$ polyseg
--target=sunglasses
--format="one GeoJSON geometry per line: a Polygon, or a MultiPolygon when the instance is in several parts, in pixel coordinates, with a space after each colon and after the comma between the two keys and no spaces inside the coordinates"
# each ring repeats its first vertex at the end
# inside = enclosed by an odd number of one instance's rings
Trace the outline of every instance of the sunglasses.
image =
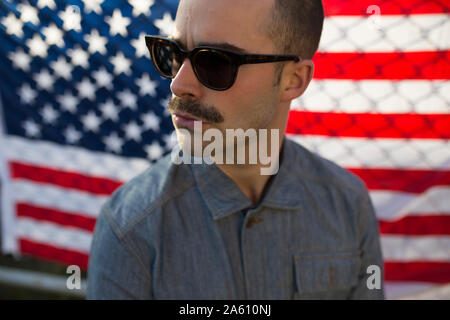
{"type": "Polygon", "coordinates": [[[190,60],[195,74],[200,83],[209,88],[214,90],[221,91],[229,89],[235,82],[239,66],[245,64],[252,64],[288,61],[292,60],[298,62],[301,58],[291,55],[271,55],[249,54],[242,54],[227,50],[206,46],[199,46],[190,51],[182,49],[176,41],[168,38],[157,36],[145,36],[146,44],[150,52],[151,58],[154,66],[161,76],[172,79],[176,76],[183,63],[186,58],[190,60]]]}

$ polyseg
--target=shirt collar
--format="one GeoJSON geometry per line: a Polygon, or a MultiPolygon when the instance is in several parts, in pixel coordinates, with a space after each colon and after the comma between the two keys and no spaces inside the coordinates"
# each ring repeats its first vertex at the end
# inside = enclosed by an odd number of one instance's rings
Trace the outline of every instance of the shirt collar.
{"type": "MultiPolygon", "coordinates": [[[[210,165],[204,163],[200,164],[190,164],[191,168],[201,194],[208,207],[212,213],[214,219],[219,219],[248,208],[253,207],[252,203],[232,180],[214,164],[210,165]]],[[[278,173],[270,178],[264,197],[257,207],[268,207],[287,210],[299,207],[300,203],[300,196],[296,195],[300,188],[296,187],[299,182],[293,173],[295,164],[298,163],[296,158],[294,142],[284,138],[282,148],[280,154],[280,163],[278,173]]]]}

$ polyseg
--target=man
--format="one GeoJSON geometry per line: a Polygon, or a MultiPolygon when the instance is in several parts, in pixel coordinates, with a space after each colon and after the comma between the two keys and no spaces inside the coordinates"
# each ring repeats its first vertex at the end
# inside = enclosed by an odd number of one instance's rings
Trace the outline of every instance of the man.
{"type": "MultiPolygon", "coordinates": [[[[222,151],[245,149],[245,163],[228,162],[202,163],[174,162],[173,154],[166,156],[146,171],[116,191],[104,206],[98,219],[92,245],[88,274],[88,298],[99,299],[378,299],[384,298],[383,287],[370,279],[369,266],[382,273],[382,262],[377,221],[365,186],[358,178],[334,164],[315,155],[284,137],[291,101],[304,93],[312,78],[314,66],[311,59],[317,49],[323,25],[323,9],[320,0],[181,0],[176,17],[176,29],[170,38],[148,37],[147,41],[154,65],[161,74],[172,79],[171,88],[173,97],[169,104],[179,143],[185,154],[193,144],[188,134],[205,133],[209,130],[225,134],[230,129],[254,130],[267,129],[280,133],[274,141],[270,134],[263,135],[257,130],[261,142],[259,148],[279,157],[275,161],[278,166],[270,175],[260,173],[264,162],[249,163],[251,145],[226,141],[222,151]]],[[[204,151],[206,146],[204,138],[200,152],[204,151]]],[[[217,160],[220,150],[211,156],[217,160]]],[[[226,158],[236,160],[236,154],[226,158]]]]}

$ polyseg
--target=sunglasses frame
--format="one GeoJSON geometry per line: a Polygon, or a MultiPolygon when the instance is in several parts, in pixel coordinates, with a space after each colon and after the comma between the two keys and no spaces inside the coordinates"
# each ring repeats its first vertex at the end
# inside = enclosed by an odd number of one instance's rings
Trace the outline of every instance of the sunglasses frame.
{"type": "Polygon", "coordinates": [[[159,42],[168,43],[176,48],[177,52],[181,57],[183,62],[187,58],[191,61],[194,73],[199,81],[201,83],[208,88],[217,91],[223,91],[232,87],[236,79],[239,67],[244,64],[250,64],[269,63],[285,61],[293,61],[298,62],[302,60],[299,56],[289,55],[273,55],[251,54],[246,54],[238,53],[225,49],[207,46],[200,46],[196,47],[192,50],[185,50],[181,48],[177,41],[166,37],[159,36],[147,35],[145,37],[146,45],[150,53],[153,64],[155,68],[162,77],[172,79],[177,75],[171,76],[165,75],[160,69],[156,63],[155,54],[153,49],[155,44],[159,42]],[[212,86],[202,80],[198,73],[195,62],[195,58],[197,54],[204,51],[215,52],[227,57],[232,68],[233,77],[228,86],[221,88],[212,86]]]}

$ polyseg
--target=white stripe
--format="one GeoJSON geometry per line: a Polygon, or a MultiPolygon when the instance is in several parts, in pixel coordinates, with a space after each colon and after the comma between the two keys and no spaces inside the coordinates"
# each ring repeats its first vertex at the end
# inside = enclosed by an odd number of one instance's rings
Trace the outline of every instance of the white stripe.
{"type": "Polygon", "coordinates": [[[377,218],[384,221],[394,221],[406,216],[422,216],[439,214],[440,215],[450,215],[450,187],[442,186],[431,188],[425,192],[420,194],[416,194],[403,192],[374,190],[370,191],[370,196],[376,211],[377,218]]]}
{"type": "Polygon", "coordinates": [[[322,36],[319,47],[319,51],[328,52],[353,52],[357,51],[372,52],[401,51],[417,51],[448,50],[450,47],[450,20],[448,14],[415,14],[406,16],[404,15],[380,15],[377,20],[354,16],[337,16],[325,18],[322,36]]]}
{"type": "Polygon", "coordinates": [[[72,227],[65,227],[52,223],[39,221],[29,218],[17,218],[17,236],[21,238],[26,238],[26,239],[48,245],[59,247],[65,249],[79,251],[83,253],[89,253],[92,237],[92,233],[87,231],[72,227]]]}
{"type": "Polygon", "coordinates": [[[450,169],[450,140],[420,139],[379,139],[357,138],[342,138],[315,136],[287,135],[288,138],[302,145],[306,148],[344,167],[353,168],[380,168],[446,170],[450,169]]]}
{"type": "Polygon", "coordinates": [[[396,262],[421,261],[450,262],[450,236],[407,236],[385,235],[381,235],[380,239],[383,256],[384,261],[396,262]]]}
{"type": "Polygon", "coordinates": [[[300,97],[292,101],[291,105],[291,109],[315,112],[338,112],[361,113],[391,113],[450,114],[450,81],[434,80],[430,81],[418,80],[387,81],[381,80],[364,80],[360,81],[344,80],[318,80],[314,79],[310,84],[306,92],[300,97]]]}
{"type": "Polygon", "coordinates": [[[13,201],[18,202],[23,202],[32,205],[45,207],[68,212],[84,214],[88,216],[96,218],[98,215],[103,204],[108,198],[108,196],[101,196],[85,192],[65,189],[46,184],[37,183],[27,180],[18,179],[11,182],[13,201]]]}
{"type": "Polygon", "coordinates": [[[69,146],[62,146],[51,142],[35,141],[13,136],[6,137],[7,146],[4,151],[8,160],[19,161],[39,166],[49,167],[62,170],[73,171],[93,176],[105,177],[122,181],[127,181],[143,171],[149,166],[149,162],[144,159],[126,158],[103,153],[90,151],[81,148],[69,146]]]}
{"type": "Polygon", "coordinates": [[[72,296],[83,299],[86,299],[86,292],[87,280],[81,280],[81,288],[76,290],[71,290],[67,288],[67,275],[54,275],[43,272],[30,271],[23,269],[12,268],[0,266],[0,283],[4,285],[5,284],[9,286],[25,288],[33,290],[41,290],[54,293],[72,296]]]}
{"type": "Polygon", "coordinates": [[[431,289],[436,289],[442,286],[432,283],[412,282],[401,282],[385,281],[384,286],[385,291],[385,295],[387,299],[401,299],[405,297],[422,293],[431,289]]]}
{"type": "Polygon", "coordinates": [[[444,284],[444,285],[433,287],[435,288],[430,288],[421,292],[413,294],[409,294],[404,297],[402,297],[402,299],[407,300],[450,300],[450,284],[444,284]]]}

